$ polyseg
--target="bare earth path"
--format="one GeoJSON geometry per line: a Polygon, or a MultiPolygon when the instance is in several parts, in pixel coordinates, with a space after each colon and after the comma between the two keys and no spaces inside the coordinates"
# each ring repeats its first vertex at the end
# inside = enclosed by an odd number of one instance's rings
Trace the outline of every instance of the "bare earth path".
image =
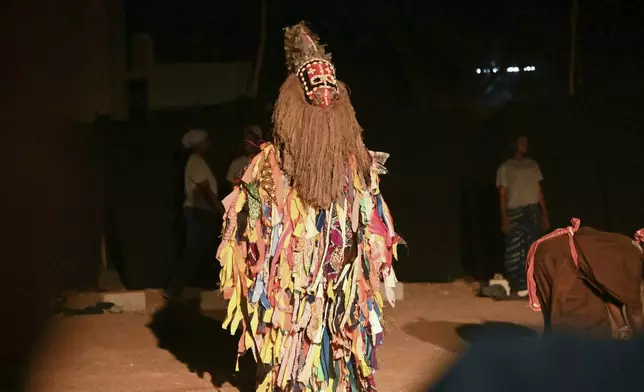
{"type": "MultiPolygon", "coordinates": [[[[31,372],[30,392],[104,391],[113,392],[251,391],[249,375],[255,370],[242,360],[242,374],[233,376],[236,341],[221,330],[221,314],[202,315],[195,311],[183,309],[176,311],[164,311],[152,316],[144,314],[108,314],[97,316],[58,317],[54,319],[49,335],[43,339],[42,348],[31,372]]],[[[388,308],[389,330],[385,337],[385,343],[378,353],[380,369],[376,376],[379,390],[386,392],[409,392],[421,390],[438,377],[463,348],[483,331],[492,329],[500,334],[519,333],[529,335],[540,328],[542,316],[529,310],[526,302],[498,303],[488,299],[477,298],[465,284],[430,285],[426,284],[405,284],[405,300],[399,301],[395,309],[388,308]]]]}

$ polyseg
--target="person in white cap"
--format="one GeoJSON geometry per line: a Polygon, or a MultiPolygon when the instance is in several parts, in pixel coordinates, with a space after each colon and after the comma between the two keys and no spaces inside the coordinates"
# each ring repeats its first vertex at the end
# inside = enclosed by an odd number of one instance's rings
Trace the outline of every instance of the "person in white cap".
{"type": "Polygon", "coordinates": [[[260,127],[254,124],[253,126],[246,128],[243,135],[244,139],[244,143],[243,147],[244,153],[232,161],[227,172],[227,181],[232,185],[234,185],[242,175],[244,170],[249,165],[250,161],[259,151],[259,146],[262,136],[262,132],[260,127]]]}
{"type": "Polygon", "coordinates": [[[214,243],[224,211],[223,206],[217,195],[217,181],[205,160],[204,155],[211,145],[208,135],[204,130],[196,129],[186,133],[182,140],[183,147],[192,151],[186,165],[184,177],[186,198],[184,204],[184,212],[186,223],[186,243],[182,258],[175,267],[165,292],[166,298],[173,299],[181,297],[183,289],[195,272],[203,256],[214,243]]]}

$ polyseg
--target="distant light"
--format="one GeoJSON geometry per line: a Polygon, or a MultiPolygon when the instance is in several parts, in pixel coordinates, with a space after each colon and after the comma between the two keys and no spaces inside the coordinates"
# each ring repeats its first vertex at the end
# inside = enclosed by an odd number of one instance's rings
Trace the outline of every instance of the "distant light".
{"type": "MultiPolygon", "coordinates": [[[[528,65],[530,66],[519,67],[517,66],[507,67],[506,70],[507,73],[533,72],[536,70],[536,66],[528,65]]],[[[495,74],[501,71],[497,66],[492,68],[477,68],[476,73],[480,75],[485,74],[493,73],[495,74]]]]}

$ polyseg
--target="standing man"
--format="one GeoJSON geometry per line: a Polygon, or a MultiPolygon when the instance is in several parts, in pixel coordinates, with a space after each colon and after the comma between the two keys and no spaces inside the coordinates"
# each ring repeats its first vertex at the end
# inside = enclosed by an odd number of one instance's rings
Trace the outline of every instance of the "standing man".
{"type": "Polygon", "coordinates": [[[186,243],[182,258],[175,267],[165,294],[167,299],[175,299],[180,298],[184,287],[192,277],[206,251],[213,245],[220,226],[220,220],[224,212],[223,206],[217,196],[217,182],[204,157],[211,145],[208,135],[205,131],[199,129],[187,132],[182,139],[183,146],[192,151],[187,163],[184,176],[186,199],[184,203],[184,212],[186,223],[186,243]]]}
{"type": "Polygon", "coordinates": [[[248,165],[251,158],[259,152],[259,146],[262,135],[261,127],[255,125],[245,129],[244,132],[243,148],[244,154],[232,160],[227,173],[227,180],[233,187],[243,173],[243,171],[248,165]]]}
{"type": "Polygon", "coordinates": [[[502,163],[497,172],[496,185],[499,191],[500,207],[502,230],[505,235],[505,277],[509,280],[510,292],[509,296],[505,290],[492,290],[490,286],[484,293],[497,299],[527,299],[528,295],[526,279],[526,259],[530,247],[550,225],[546,205],[541,186],[543,178],[537,162],[527,156],[528,150],[528,139],[522,135],[514,141],[514,157],[502,163]]]}

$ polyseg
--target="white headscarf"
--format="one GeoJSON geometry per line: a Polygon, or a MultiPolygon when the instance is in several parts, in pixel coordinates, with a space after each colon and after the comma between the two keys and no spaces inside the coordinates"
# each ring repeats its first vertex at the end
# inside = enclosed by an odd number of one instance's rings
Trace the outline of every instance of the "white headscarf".
{"type": "Polygon", "coordinates": [[[193,148],[196,145],[202,142],[208,138],[208,133],[201,129],[194,129],[189,131],[183,136],[182,141],[184,148],[189,149],[193,148]]]}

